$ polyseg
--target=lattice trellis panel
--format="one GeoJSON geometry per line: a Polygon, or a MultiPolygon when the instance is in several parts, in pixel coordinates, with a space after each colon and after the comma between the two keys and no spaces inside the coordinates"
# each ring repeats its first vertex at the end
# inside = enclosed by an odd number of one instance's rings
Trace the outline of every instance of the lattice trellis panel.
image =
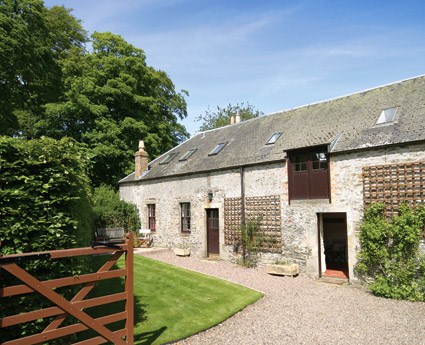
{"type": "Polygon", "coordinates": [[[395,164],[366,167],[363,168],[363,184],[364,204],[365,208],[372,203],[378,202],[383,203],[386,207],[385,212],[387,217],[390,217],[398,212],[399,203],[406,202],[414,206],[421,203],[425,203],[425,162],[413,162],[415,163],[395,164]]]}
{"type": "Polygon", "coordinates": [[[242,222],[242,198],[224,198],[224,235],[226,244],[235,244],[239,237],[239,230],[241,226],[242,222]]]}
{"type": "MultiPolygon", "coordinates": [[[[245,207],[246,221],[252,220],[261,219],[260,228],[264,238],[262,250],[275,252],[281,250],[282,246],[281,215],[281,211],[280,196],[265,196],[261,197],[249,197],[245,198],[245,207]]],[[[224,208],[225,230],[225,244],[234,244],[239,239],[242,220],[242,207],[241,198],[225,198],[224,208]]]]}

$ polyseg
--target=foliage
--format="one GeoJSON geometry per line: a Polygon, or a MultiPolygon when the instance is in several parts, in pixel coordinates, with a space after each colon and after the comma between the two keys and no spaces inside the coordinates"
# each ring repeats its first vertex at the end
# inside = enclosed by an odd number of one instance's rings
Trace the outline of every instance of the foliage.
{"type": "Polygon", "coordinates": [[[132,46],[121,37],[110,33],[94,33],[91,37],[91,50],[86,50],[87,36],[79,21],[64,7],[55,6],[50,9],[45,8],[41,0],[5,0],[0,3],[0,98],[0,134],[26,138],[37,138],[48,136],[56,139],[71,137],[87,146],[93,164],[89,174],[95,186],[103,183],[114,185],[124,176],[134,170],[132,156],[140,139],[144,140],[151,159],[156,157],[188,137],[188,133],[178,121],[187,116],[185,96],[187,91],[176,92],[174,85],[166,73],[148,66],[143,50],[132,46]]]}
{"type": "MultiPolygon", "coordinates": [[[[88,166],[88,159],[86,154],[74,140],[68,138],[58,141],[48,138],[28,140],[0,137],[0,223],[1,255],[28,252],[33,252],[87,246],[90,242],[93,227],[90,198],[89,180],[86,173],[88,166]]],[[[49,261],[36,260],[27,262],[21,266],[39,279],[44,280],[52,276],[74,275],[84,270],[84,261],[62,259],[49,261]]],[[[7,299],[2,301],[1,315],[11,309],[18,312],[34,306],[40,307],[49,306],[49,302],[33,295],[20,298],[18,302],[7,299]]],[[[9,335],[22,332],[26,333],[38,326],[30,322],[19,329],[14,328],[8,331],[9,335]]],[[[10,285],[16,279],[1,271],[1,285],[10,285]]]]}
{"type": "Polygon", "coordinates": [[[240,236],[236,245],[236,251],[240,251],[241,255],[240,264],[245,267],[255,267],[257,263],[257,255],[264,241],[264,238],[260,230],[261,217],[254,220],[250,220],[245,224],[242,225],[240,229],[240,236]]]}
{"type": "Polygon", "coordinates": [[[131,231],[136,232],[140,227],[140,220],[137,208],[136,206],[120,199],[119,194],[111,187],[105,185],[101,185],[94,190],[93,199],[93,208],[95,216],[95,224],[96,228],[115,227],[122,227],[127,231],[131,231]]]}
{"type": "MultiPolygon", "coordinates": [[[[135,304],[139,307],[135,309],[134,344],[165,344],[195,334],[218,324],[262,297],[261,293],[242,286],[213,277],[173,266],[141,256],[135,255],[134,260],[134,286],[135,304]]],[[[113,290],[113,287],[108,280],[101,283],[96,294],[100,296],[106,293],[121,292],[119,284],[115,284],[120,290],[113,290]]],[[[122,311],[122,306],[113,306],[117,309],[109,310],[96,310],[96,316],[122,311]]],[[[119,260],[119,266],[123,268],[123,260],[119,260]]]]}
{"type": "Polygon", "coordinates": [[[425,258],[420,249],[420,242],[425,226],[425,206],[419,206],[414,209],[404,205],[400,205],[399,214],[390,220],[384,219],[384,206],[376,203],[366,210],[365,219],[360,228],[360,236],[361,250],[358,256],[358,262],[356,266],[356,272],[362,280],[373,279],[369,286],[372,292],[377,295],[389,298],[425,301],[425,258]]]}
{"type": "Polygon", "coordinates": [[[217,106],[213,110],[209,105],[207,110],[204,115],[199,115],[196,120],[199,121],[203,121],[200,127],[200,131],[204,131],[221,127],[229,125],[230,123],[231,116],[235,116],[237,113],[241,117],[241,121],[248,120],[263,115],[263,112],[258,110],[253,106],[248,103],[246,105],[242,102],[241,104],[238,103],[235,105],[228,104],[227,107],[223,108],[217,106]]]}
{"type": "Polygon", "coordinates": [[[49,10],[45,8],[41,0],[5,0],[0,2],[0,120],[2,124],[0,128],[0,134],[22,134],[28,137],[33,137],[32,130],[34,125],[43,112],[44,104],[58,100],[63,90],[61,64],[63,60],[72,52],[81,52],[83,44],[86,40],[86,35],[79,22],[64,7],[54,7],[49,10]]]}
{"type": "Polygon", "coordinates": [[[187,116],[186,109],[185,92],[177,93],[172,82],[166,74],[147,66],[144,51],[128,43],[120,36],[109,33],[95,33],[91,36],[93,51],[82,56],[74,56],[66,61],[63,67],[65,91],[61,101],[45,104],[45,117],[36,124],[37,135],[46,135],[56,138],[70,136],[81,142],[86,143],[92,155],[93,166],[92,178],[96,186],[102,183],[113,185],[122,177],[134,170],[132,156],[139,140],[143,138],[152,159],[168,150],[187,137],[187,131],[176,121],[187,116]]]}

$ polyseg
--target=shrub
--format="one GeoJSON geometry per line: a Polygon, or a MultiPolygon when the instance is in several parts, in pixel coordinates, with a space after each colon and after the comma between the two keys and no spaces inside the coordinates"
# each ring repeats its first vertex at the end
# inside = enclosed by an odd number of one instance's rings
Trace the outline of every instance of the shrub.
{"type": "Polygon", "coordinates": [[[254,220],[250,220],[245,224],[242,225],[240,229],[240,236],[236,244],[235,249],[237,251],[241,251],[241,258],[238,263],[245,267],[255,267],[257,263],[257,256],[263,242],[263,236],[260,230],[261,217],[254,220]]]}
{"type": "Polygon", "coordinates": [[[135,232],[141,227],[138,211],[136,206],[120,199],[119,194],[111,186],[102,185],[95,189],[94,192],[93,201],[95,217],[95,224],[96,228],[113,227],[122,227],[127,231],[131,231],[135,232]]]}
{"type": "Polygon", "coordinates": [[[358,255],[358,262],[356,266],[356,272],[362,280],[370,282],[369,288],[376,295],[389,298],[425,301],[425,259],[420,250],[420,242],[425,224],[425,206],[419,206],[415,209],[411,208],[406,205],[401,205],[399,209],[399,215],[394,217],[390,220],[384,219],[384,206],[376,203],[366,210],[364,221],[360,228],[360,239],[361,249],[358,255]]]}

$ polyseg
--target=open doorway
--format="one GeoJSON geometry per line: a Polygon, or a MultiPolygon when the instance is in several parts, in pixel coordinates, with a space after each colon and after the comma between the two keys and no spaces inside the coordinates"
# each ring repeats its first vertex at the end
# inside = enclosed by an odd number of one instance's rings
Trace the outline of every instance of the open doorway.
{"type": "Polygon", "coordinates": [[[321,276],[349,279],[348,262],[347,239],[347,228],[346,213],[321,213],[319,216],[319,220],[321,224],[319,227],[319,263],[321,276]]]}

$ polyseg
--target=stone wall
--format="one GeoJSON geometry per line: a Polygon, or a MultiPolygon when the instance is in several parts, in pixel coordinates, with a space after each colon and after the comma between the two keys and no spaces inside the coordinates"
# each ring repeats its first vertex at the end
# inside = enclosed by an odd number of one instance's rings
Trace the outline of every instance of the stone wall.
{"type": "MultiPolygon", "coordinates": [[[[224,246],[224,197],[241,197],[241,177],[239,169],[229,170],[193,175],[186,177],[165,178],[157,180],[138,182],[122,185],[120,189],[121,198],[136,204],[140,213],[143,227],[147,227],[148,222],[147,213],[147,204],[156,204],[156,226],[157,230],[153,235],[153,242],[155,246],[172,248],[185,243],[190,245],[192,254],[201,257],[207,256],[206,237],[206,208],[218,208],[220,220],[220,254],[224,259],[233,260],[233,246],[224,246]],[[182,234],[180,230],[180,206],[181,202],[191,202],[191,234],[182,234]],[[213,193],[213,199],[209,203],[208,196],[209,191],[213,193]]],[[[262,196],[283,194],[282,182],[286,177],[283,163],[275,163],[256,168],[248,167],[244,169],[245,191],[245,196],[262,196]]]]}
{"type": "MultiPolygon", "coordinates": [[[[416,144],[350,153],[331,154],[330,162],[331,190],[331,200],[288,201],[288,175],[285,162],[244,168],[245,196],[250,197],[257,196],[280,195],[282,214],[282,237],[283,245],[281,254],[266,253],[261,255],[262,263],[271,262],[282,258],[299,264],[301,271],[315,277],[319,277],[319,232],[320,214],[339,212],[346,214],[349,269],[350,279],[355,278],[353,270],[356,260],[355,255],[358,248],[357,234],[363,215],[363,196],[362,167],[367,166],[402,162],[425,161],[425,144],[416,144]]],[[[185,242],[190,244],[193,255],[203,257],[207,256],[206,239],[206,208],[218,208],[220,219],[220,255],[223,259],[234,261],[235,257],[232,246],[224,244],[223,218],[224,198],[241,196],[241,180],[239,168],[184,177],[166,178],[153,181],[146,180],[141,183],[125,184],[120,187],[121,197],[136,204],[140,211],[143,227],[147,227],[147,204],[156,203],[156,224],[157,230],[154,236],[154,245],[171,248],[185,242]],[[192,227],[190,235],[180,233],[180,202],[190,202],[192,227]],[[208,191],[213,191],[213,200],[208,202],[208,191]]]]}
{"type": "Polygon", "coordinates": [[[425,144],[411,144],[413,145],[396,146],[353,153],[349,153],[332,156],[331,165],[331,186],[332,204],[344,209],[348,209],[347,218],[348,250],[350,265],[350,276],[354,277],[353,267],[356,262],[355,255],[359,248],[358,237],[358,230],[363,218],[363,191],[362,168],[368,166],[380,165],[398,163],[425,161],[425,144]]]}

